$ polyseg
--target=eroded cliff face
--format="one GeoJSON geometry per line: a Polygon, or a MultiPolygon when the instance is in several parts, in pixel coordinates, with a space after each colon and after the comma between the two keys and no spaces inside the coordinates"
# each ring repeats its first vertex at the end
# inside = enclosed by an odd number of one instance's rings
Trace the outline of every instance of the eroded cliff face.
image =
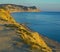
{"type": "Polygon", "coordinates": [[[36,8],[38,7],[33,6],[29,7],[20,5],[10,4],[1,4],[0,6],[5,9],[9,11],[11,12],[9,13],[16,12],[40,12],[40,9],[36,8]]]}
{"type": "Polygon", "coordinates": [[[44,41],[41,37],[39,33],[31,31],[31,30],[24,25],[22,24],[17,23],[9,13],[9,12],[3,9],[0,9],[0,51],[2,52],[3,51],[10,52],[8,51],[13,52],[21,52],[19,51],[24,52],[52,52],[52,50],[44,41]]]}

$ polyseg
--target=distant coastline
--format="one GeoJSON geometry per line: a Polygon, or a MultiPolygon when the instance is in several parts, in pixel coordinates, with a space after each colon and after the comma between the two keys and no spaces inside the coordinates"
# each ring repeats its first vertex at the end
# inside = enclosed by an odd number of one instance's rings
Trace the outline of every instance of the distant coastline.
{"type": "Polygon", "coordinates": [[[9,11],[10,13],[15,12],[39,12],[42,11],[35,6],[26,6],[13,4],[0,4],[0,8],[2,8],[9,11]]]}

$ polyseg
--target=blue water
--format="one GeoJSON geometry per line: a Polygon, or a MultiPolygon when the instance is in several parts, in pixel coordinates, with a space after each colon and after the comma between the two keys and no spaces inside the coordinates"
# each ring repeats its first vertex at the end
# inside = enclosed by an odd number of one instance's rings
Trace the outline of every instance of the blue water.
{"type": "Polygon", "coordinates": [[[26,24],[28,27],[34,31],[36,31],[43,35],[48,37],[49,38],[54,40],[60,42],[60,12],[41,12],[33,13],[35,12],[31,13],[27,12],[18,13],[20,12],[16,13],[13,13],[11,14],[15,19],[17,22],[26,24]]]}

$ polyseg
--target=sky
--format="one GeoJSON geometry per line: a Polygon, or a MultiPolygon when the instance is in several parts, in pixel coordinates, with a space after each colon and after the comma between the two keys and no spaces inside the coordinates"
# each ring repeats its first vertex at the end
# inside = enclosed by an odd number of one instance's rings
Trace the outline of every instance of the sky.
{"type": "Polygon", "coordinates": [[[0,0],[0,4],[14,4],[27,6],[36,6],[43,11],[59,11],[60,13],[60,0],[0,0]]]}

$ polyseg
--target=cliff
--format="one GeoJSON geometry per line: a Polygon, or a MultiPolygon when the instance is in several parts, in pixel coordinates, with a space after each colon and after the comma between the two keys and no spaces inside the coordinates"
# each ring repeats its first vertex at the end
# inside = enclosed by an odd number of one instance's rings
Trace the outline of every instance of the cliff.
{"type": "Polygon", "coordinates": [[[48,37],[45,37],[40,34],[36,32],[32,31],[24,25],[22,24],[17,23],[10,14],[8,10],[0,9],[0,52],[60,52],[60,44],[59,43],[47,38],[48,37]]]}
{"type": "Polygon", "coordinates": [[[11,4],[0,4],[0,8],[4,8],[4,9],[9,11],[12,12],[40,12],[40,11],[37,7],[33,6],[30,7],[26,6],[19,5],[11,4]]]}
{"type": "Polygon", "coordinates": [[[30,30],[22,24],[17,23],[9,13],[9,12],[3,9],[0,9],[0,52],[4,52],[2,51],[7,52],[52,52],[52,49],[48,46],[40,35],[39,33],[35,32],[34,32],[30,30]]]}

